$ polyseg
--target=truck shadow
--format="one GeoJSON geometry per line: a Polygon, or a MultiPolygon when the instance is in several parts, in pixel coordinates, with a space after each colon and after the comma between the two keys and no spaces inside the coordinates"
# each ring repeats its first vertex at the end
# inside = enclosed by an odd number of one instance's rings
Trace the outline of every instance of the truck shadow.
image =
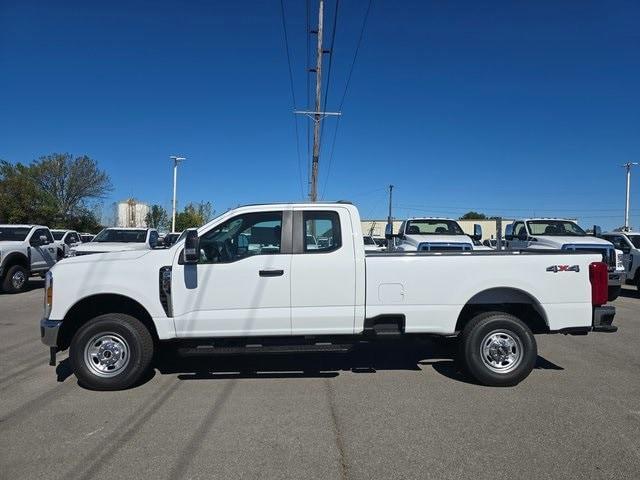
{"type": "MultiPolygon", "coordinates": [[[[360,374],[372,374],[386,370],[406,370],[419,371],[429,365],[439,374],[456,381],[471,384],[478,384],[461,371],[455,359],[456,348],[453,342],[443,340],[422,340],[409,343],[403,342],[360,345],[348,353],[266,354],[234,355],[188,358],[177,356],[173,349],[166,348],[160,352],[155,365],[156,370],[162,374],[177,374],[177,378],[184,381],[203,380],[257,379],[333,378],[339,376],[341,372],[350,372],[360,374]]],[[[59,382],[65,381],[72,373],[68,359],[60,362],[56,370],[59,382]]],[[[564,370],[562,367],[538,355],[535,369],[554,370],[564,370]]],[[[146,383],[156,375],[152,370],[138,385],[146,383]]]]}

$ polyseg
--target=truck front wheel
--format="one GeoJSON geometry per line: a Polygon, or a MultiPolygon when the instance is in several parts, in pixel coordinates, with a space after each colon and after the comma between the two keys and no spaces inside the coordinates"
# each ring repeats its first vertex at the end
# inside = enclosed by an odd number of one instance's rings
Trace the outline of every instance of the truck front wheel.
{"type": "Polygon", "coordinates": [[[20,265],[14,265],[9,267],[2,282],[2,290],[8,293],[18,293],[22,291],[26,288],[29,276],[28,270],[24,267],[20,265]]]}
{"type": "Polygon", "coordinates": [[[501,312],[488,312],[476,316],[467,324],[462,333],[459,353],[463,366],[468,373],[481,384],[492,386],[511,386],[517,384],[528,376],[534,367],[537,357],[537,348],[535,339],[529,327],[513,315],[501,312]]]}
{"type": "Polygon", "coordinates": [[[154,350],[153,338],[148,330],[138,319],[125,314],[113,313],[101,315],[89,321],[78,330],[73,337],[70,345],[69,356],[72,368],[81,385],[94,390],[115,390],[126,389],[137,383],[147,371],[150,366],[154,350]]]}

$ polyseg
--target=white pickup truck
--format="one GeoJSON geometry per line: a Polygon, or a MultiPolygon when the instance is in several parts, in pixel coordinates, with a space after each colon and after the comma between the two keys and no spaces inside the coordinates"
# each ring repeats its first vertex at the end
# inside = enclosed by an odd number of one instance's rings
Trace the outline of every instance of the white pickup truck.
{"type": "Polygon", "coordinates": [[[609,266],[609,290],[608,297],[611,302],[618,297],[625,279],[625,271],[622,251],[616,251],[612,243],[599,237],[600,235],[599,227],[594,227],[598,230],[592,235],[587,234],[575,221],[556,218],[529,218],[515,221],[506,227],[507,248],[511,250],[545,250],[588,251],[600,253],[604,262],[609,266]]]}
{"type": "Polygon", "coordinates": [[[407,252],[414,251],[447,252],[458,251],[469,251],[478,249],[473,242],[480,241],[482,237],[482,230],[480,225],[474,225],[474,235],[469,237],[455,220],[443,218],[427,217],[423,218],[413,218],[402,222],[397,235],[398,240],[394,250],[407,252]]]}
{"type": "Polygon", "coordinates": [[[15,293],[22,291],[26,288],[29,275],[42,275],[62,257],[63,253],[55,242],[50,230],[46,226],[34,225],[17,225],[0,225],[0,282],[1,288],[4,292],[15,293]]]}
{"type": "Polygon", "coordinates": [[[45,312],[40,324],[43,343],[50,347],[52,365],[57,351],[69,349],[70,364],[80,383],[94,389],[121,389],[135,385],[151,366],[154,353],[170,340],[181,355],[207,355],[268,352],[346,351],[361,342],[389,339],[403,341],[423,335],[459,337],[461,365],[481,384],[500,386],[516,384],[529,375],[537,360],[535,334],[548,333],[586,334],[591,331],[616,332],[612,323],[616,310],[607,303],[607,267],[598,253],[434,252],[365,253],[358,210],[349,203],[319,203],[315,204],[274,204],[247,206],[228,211],[201,228],[187,230],[182,238],[169,249],[119,252],[67,258],[48,273],[45,288],[45,312]],[[308,246],[308,237],[316,235],[324,240],[308,246]]]}
{"type": "Polygon", "coordinates": [[[76,247],[82,243],[80,236],[77,232],[72,230],[58,229],[52,229],[51,232],[54,238],[56,244],[63,252],[65,257],[69,255],[72,248],[76,247]]]}
{"type": "Polygon", "coordinates": [[[91,254],[135,250],[147,250],[155,248],[158,243],[159,234],[156,229],[136,228],[129,227],[125,228],[114,228],[110,227],[104,229],[95,236],[90,242],[79,244],[70,249],[70,256],[79,256],[91,254]]]}
{"type": "Polygon", "coordinates": [[[635,285],[640,292],[640,232],[635,232],[630,231],[626,232],[612,232],[602,234],[602,238],[612,243],[616,249],[623,252],[623,259],[626,271],[626,282],[635,285]]]}

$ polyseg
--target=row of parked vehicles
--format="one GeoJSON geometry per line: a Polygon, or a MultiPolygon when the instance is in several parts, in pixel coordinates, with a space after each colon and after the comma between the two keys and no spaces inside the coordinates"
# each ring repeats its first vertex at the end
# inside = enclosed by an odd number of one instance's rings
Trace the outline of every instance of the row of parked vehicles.
{"type": "Polygon", "coordinates": [[[0,287],[4,292],[15,293],[25,289],[30,276],[44,276],[53,265],[65,257],[128,250],[147,250],[169,246],[178,239],[179,234],[168,234],[161,238],[156,229],[138,228],[106,228],[96,235],[85,233],[79,233],[73,230],[53,229],[40,225],[0,225],[0,287]]]}

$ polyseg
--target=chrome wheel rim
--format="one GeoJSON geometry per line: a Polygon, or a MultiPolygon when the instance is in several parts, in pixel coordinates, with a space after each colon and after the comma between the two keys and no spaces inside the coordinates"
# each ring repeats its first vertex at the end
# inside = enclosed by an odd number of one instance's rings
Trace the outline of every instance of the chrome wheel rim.
{"type": "Polygon", "coordinates": [[[117,375],[123,371],[128,365],[130,358],[130,349],[125,339],[121,336],[115,333],[110,332],[96,335],[86,344],[84,351],[84,358],[85,364],[90,371],[94,374],[101,377],[112,377],[117,375]]]}
{"type": "Polygon", "coordinates": [[[24,285],[26,281],[26,277],[23,271],[17,271],[12,275],[11,282],[14,289],[21,289],[24,285]]]}
{"type": "Polygon", "coordinates": [[[521,363],[523,356],[523,348],[521,340],[510,332],[505,330],[495,330],[485,335],[480,347],[480,354],[484,365],[490,370],[494,372],[503,374],[511,372],[521,363]]]}

